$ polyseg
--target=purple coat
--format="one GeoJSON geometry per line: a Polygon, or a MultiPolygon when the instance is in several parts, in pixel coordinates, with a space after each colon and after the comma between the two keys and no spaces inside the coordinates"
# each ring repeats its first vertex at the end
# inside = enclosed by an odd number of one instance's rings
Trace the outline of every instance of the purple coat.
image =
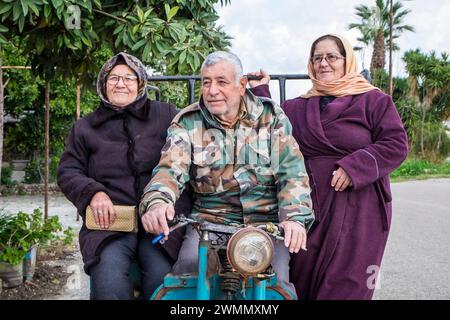
{"type": "MultiPolygon", "coordinates": [[[[116,110],[101,103],[98,109],[84,117],[75,123],[66,142],[66,148],[61,158],[58,169],[58,184],[65,195],[77,208],[79,214],[84,218],[86,208],[94,194],[100,191],[106,192],[114,204],[123,205],[139,205],[141,195],[145,186],[150,180],[153,168],[158,164],[162,147],[165,143],[167,129],[172,119],[177,112],[175,108],[168,104],[150,100],[143,96],[123,110],[116,110]]],[[[84,221],[79,236],[80,248],[84,263],[84,269],[89,275],[89,268],[98,262],[102,248],[111,240],[124,235],[124,233],[118,232],[87,230],[84,221]]],[[[164,248],[171,258],[176,260],[183,235],[180,230],[164,244],[164,248]]],[[[190,212],[191,206],[188,189],[176,203],[176,212],[190,212]]],[[[139,219],[139,232],[143,233],[143,229],[139,219]]]]}
{"type": "MultiPolygon", "coordinates": [[[[307,245],[308,251],[292,255],[291,278],[296,287],[299,299],[370,299],[373,295],[375,272],[379,270],[390,227],[392,210],[389,174],[403,162],[408,152],[407,136],[398,113],[392,101],[391,97],[376,89],[360,95],[340,97],[329,103],[321,114],[319,106],[320,97],[296,98],[285,102],[283,108],[292,124],[294,135],[304,156],[312,190],[312,198],[316,221],[309,233],[307,245]],[[341,166],[352,179],[353,186],[341,192],[336,192],[331,186],[332,172],[341,166]]],[[[256,94],[269,96],[268,86],[260,86],[253,90],[256,94]]]]}

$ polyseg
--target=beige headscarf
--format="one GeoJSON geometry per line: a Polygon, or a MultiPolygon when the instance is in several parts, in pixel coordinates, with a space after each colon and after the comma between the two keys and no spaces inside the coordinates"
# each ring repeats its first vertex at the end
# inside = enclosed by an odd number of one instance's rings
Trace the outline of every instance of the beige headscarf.
{"type": "Polygon", "coordinates": [[[378,88],[370,84],[362,75],[357,72],[357,63],[353,48],[352,47],[348,40],[341,36],[333,34],[328,35],[336,37],[342,41],[345,51],[345,71],[344,76],[339,79],[326,83],[316,79],[316,77],[311,59],[308,64],[308,74],[314,86],[304,95],[301,97],[308,98],[314,96],[333,96],[338,97],[350,95],[355,95],[367,92],[378,88]]]}

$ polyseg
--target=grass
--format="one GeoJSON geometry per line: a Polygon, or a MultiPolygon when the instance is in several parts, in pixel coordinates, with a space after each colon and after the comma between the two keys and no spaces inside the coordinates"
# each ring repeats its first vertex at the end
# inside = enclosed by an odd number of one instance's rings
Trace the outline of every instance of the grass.
{"type": "Polygon", "coordinates": [[[441,163],[433,163],[425,160],[409,158],[397,169],[390,175],[392,182],[398,182],[410,180],[421,180],[435,178],[450,178],[450,163],[445,161],[441,163]]]}

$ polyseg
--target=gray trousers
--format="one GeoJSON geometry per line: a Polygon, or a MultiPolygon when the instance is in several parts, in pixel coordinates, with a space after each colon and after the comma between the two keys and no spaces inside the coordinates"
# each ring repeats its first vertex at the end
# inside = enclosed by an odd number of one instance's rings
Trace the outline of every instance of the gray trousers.
{"type": "Polygon", "coordinates": [[[134,299],[134,290],[132,281],[129,274],[130,268],[132,261],[138,260],[141,272],[141,294],[144,299],[148,300],[158,286],[162,284],[164,276],[171,271],[172,264],[169,258],[159,249],[151,244],[151,235],[138,236],[132,232],[122,237],[114,240],[106,245],[106,247],[102,250],[99,263],[90,269],[92,284],[93,298],[97,300],[130,300],[134,299]]]}
{"type": "MultiPolygon", "coordinates": [[[[177,260],[172,269],[172,273],[179,275],[180,274],[198,272],[198,250],[200,238],[198,232],[189,225],[186,230],[186,233],[177,260]]],[[[277,279],[278,283],[282,284],[294,294],[296,293],[295,287],[289,280],[289,268],[290,256],[289,251],[282,241],[276,241],[272,240],[274,247],[274,255],[272,261],[272,266],[277,275],[277,279]]],[[[213,237],[213,234],[209,235],[213,237]]]]}

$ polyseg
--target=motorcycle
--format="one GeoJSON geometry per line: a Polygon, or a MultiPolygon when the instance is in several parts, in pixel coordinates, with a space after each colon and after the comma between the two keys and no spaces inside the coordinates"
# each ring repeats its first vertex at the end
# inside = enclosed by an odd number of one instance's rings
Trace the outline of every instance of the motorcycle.
{"type": "MultiPolygon", "coordinates": [[[[171,230],[190,224],[199,232],[200,238],[198,253],[198,272],[178,275],[170,273],[165,276],[163,284],[155,291],[151,298],[155,300],[190,300],[194,299],[201,300],[291,300],[296,299],[295,294],[278,282],[271,266],[274,249],[270,236],[277,240],[284,240],[282,230],[276,224],[268,223],[246,227],[231,224],[227,225],[213,223],[205,220],[188,218],[181,214],[172,224],[171,230]]],[[[154,244],[162,241],[165,235],[161,234],[153,239],[154,244]]]]}

